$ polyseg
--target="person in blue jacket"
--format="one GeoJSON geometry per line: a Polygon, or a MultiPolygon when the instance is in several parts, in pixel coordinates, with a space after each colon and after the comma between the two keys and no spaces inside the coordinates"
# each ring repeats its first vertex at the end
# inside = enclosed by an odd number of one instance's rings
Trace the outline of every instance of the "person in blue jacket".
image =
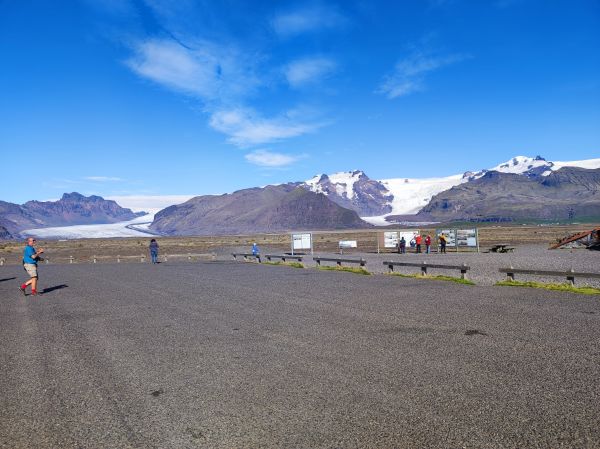
{"type": "Polygon", "coordinates": [[[38,295],[37,289],[38,275],[37,263],[41,260],[41,255],[45,251],[41,248],[37,250],[33,246],[36,241],[32,236],[27,239],[27,244],[24,249],[23,256],[23,267],[30,277],[28,281],[24,283],[20,286],[20,290],[25,296],[27,286],[31,284],[31,295],[38,295]]]}
{"type": "Polygon", "coordinates": [[[259,257],[260,253],[260,252],[259,248],[256,242],[254,242],[252,246],[252,254],[257,257],[259,257]]]}

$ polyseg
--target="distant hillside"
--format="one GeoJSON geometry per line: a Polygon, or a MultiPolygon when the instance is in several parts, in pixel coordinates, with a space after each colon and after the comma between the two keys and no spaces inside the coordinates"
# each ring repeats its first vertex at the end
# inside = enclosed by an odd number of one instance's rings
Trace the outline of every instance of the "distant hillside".
{"type": "Polygon", "coordinates": [[[528,219],[565,220],[570,218],[600,216],[600,169],[589,169],[570,167],[564,167],[545,176],[527,177],[517,174],[489,171],[479,178],[452,188],[434,196],[427,206],[422,209],[420,213],[412,217],[415,221],[430,221],[470,220],[474,221],[528,219]]]}
{"type": "Polygon", "coordinates": [[[0,226],[6,228],[8,232],[14,235],[25,229],[74,225],[111,223],[130,220],[145,213],[134,213],[129,209],[120,207],[115,201],[104,199],[98,196],[91,196],[87,197],[75,192],[64,194],[60,200],[43,202],[37,201],[30,201],[22,205],[0,201],[0,226]]]}
{"type": "Polygon", "coordinates": [[[336,204],[323,195],[308,191],[293,184],[241,190],[231,194],[203,196],[195,197],[182,204],[169,207],[157,213],[150,229],[164,235],[201,235],[234,234],[296,230],[338,229],[360,228],[370,226],[359,218],[357,213],[336,204]]]}

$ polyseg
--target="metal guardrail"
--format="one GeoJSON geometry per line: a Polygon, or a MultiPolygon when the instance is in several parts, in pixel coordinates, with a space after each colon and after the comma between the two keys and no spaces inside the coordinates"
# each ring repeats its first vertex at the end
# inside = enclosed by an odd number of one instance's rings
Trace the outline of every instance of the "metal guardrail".
{"type": "Polygon", "coordinates": [[[313,257],[313,260],[316,261],[317,265],[320,266],[322,261],[332,262],[336,262],[337,266],[342,266],[342,263],[351,263],[358,264],[362,267],[366,266],[367,261],[364,259],[355,259],[339,258],[317,257],[313,257]]]}
{"type": "Polygon", "coordinates": [[[467,272],[471,268],[465,264],[461,265],[430,264],[426,262],[418,263],[402,262],[388,261],[384,261],[383,264],[387,266],[389,271],[392,272],[394,271],[394,266],[417,267],[421,268],[421,274],[426,275],[429,268],[444,269],[455,270],[459,270],[461,274],[461,279],[466,279],[467,272]]]}
{"type": "Polygon", "coordinates": [[[498,272],[506,273],[508,280],[515,281],[515,274],[526,274],[538,276],[559,277],[565,277],[568,283],[575,284],[575,277],[586,278],[596,278],[600,279],[600,273],[575,272],[574,270],[564,271],[535,270],[527,269],[519,269],[510,267],[508,268],[500,268],[498,272]]]}
{"type": "MultiPolygon", "coordinates": [[[[93,263],[98,263],[102,261],[115,261],[119,263],[126,260],[139,260],[140,263],[145,263],[149,258],[144,254],[139,255],[129,255],[123,256],[119,255],[115,256],[103,256],[93,255],[89,257],[80,257],[78,258],[73,256],[52,258],[48,257],[44,257],[40,263],[49,264],[53,261],[54,263],[62,261],[67,262],[70,264],[86,262],[93,263]]],[[[186,254],[164,254],[158,257],[162,262],[166,262],[170,259],[185,258],[190,262],[199,259],[210,259],[215,260],[217,256],[213,253],[188,253],[186,254]]],[[[0,266],[3,266],[6,262],[6,258],[0,258],[0,266]]],[[[17,261],[21,259],[16,256],[17,261]]]]}
{"type": "Polygon", "coordinates": [[[272,258],[279,259],[281,259],[285,263],[286,259],[297,260],[298,262],[302,262],[303,258],[303,256],[290,255],[286,255],[286,254],[282,255],[266,254],[265,256],[268,261],[271,261],[272,258]]]}
{"type": "Polygon", "coordinates": [[[260,264],[261,262],[261,257],[259,254],[245,253],[232,253],[233,259],[236,261],[238,256],[242,256],[244,259],[245,262],[246,260],[247,262],[248,258],[252,258],[256,259],[260,264]]]}

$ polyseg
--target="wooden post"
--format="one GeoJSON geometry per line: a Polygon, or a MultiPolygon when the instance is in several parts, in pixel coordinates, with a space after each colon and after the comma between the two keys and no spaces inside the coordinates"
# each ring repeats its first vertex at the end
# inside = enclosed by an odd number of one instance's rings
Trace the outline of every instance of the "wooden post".
{"type": "Polygon", "coordinates": [[[69,259],[69,263],[72,264],[74,260],[73,256],[70,256],[69,259]]]}
{"type": "Polygon", "coordinates": [[[460,271],[461,271],[461,279],[466,279],[467,277],[467,275],[466,264],[463,263],[462,267],[460,271]]]}
{"type": "Polygon", "coordinates": [[[341,267],[342,266],[341,261],[337,260],[339,261],[336,261],[337,266],[341,267]]]}
{"type": "Polygon", "coordinates": [[[45,264],[49,264],[49,260],[51,260],[49,258],[45,258],[45,264]]]}
{"type": "MultiPolygon", "coordinates": [[[[568,274],[566,278],[568,283],[572,286],[575,284],[575,278],[573,274],[570,274],[569,276],[568,274]]],[[[570,273],[574,273],[574,271],[571,267],[570,272],[570,273]]]]}
{"type": "Polygon", "coordinates": [[[163,257],[164,257],[164,262],[167,262],[167,254],[165,253],[163,257]]]}
{"type": "Polygon", "coordinates": [[[423,276],[427,275],[427,266],[426,262],[423,262],[423,263],[421,267],[421,275],[423,276]]]}
{"type": "MultiPolygon", "coordinates": [[[[515,281],[515,273],[513,272],[507,272],[507,280],[513,282],[515,281]]],[[[510,269],[513,269],[512,265],[511,264],[510,269]]]]}
{"type": "Polygon", "coordinates": [[[93,257],[93,262],[94,264],[97,263],[97,257],[95,254],[93,257]]]}
{"type": "Polygon", "coordinates": [[[121,262],[120,257],[120,255],[117,255],[117,263],[120,263],[121,262]]]}
{"type": "Polygon", "coordinates": [[[142,253],[140,261],[143,263],[145,262],[145,257],[142,253]]]}
{"type": "Polygon", "coordinates": [[[3,266],[5,262],[5,259],[4,258],[0,258],[0,266],[3,266]]]}
{"type": "Polygon", "coordinates": [[[188,261],[191,261],[192,259],[191,255],[192,254],[188,253],[188,261]]]}
{"type": "Polygon", "coordinates": [[[393,264],[388,264],[388,270],[390,273],[394,271],[393,264]]]}

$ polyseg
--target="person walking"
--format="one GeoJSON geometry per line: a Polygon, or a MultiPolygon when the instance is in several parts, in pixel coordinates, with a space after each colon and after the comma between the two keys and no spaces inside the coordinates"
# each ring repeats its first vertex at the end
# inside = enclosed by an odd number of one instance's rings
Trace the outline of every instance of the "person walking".
{"type": "Polygon", "coordinates": [[[45,251],[41,248],[37,250],[33,246],[37,240],[31,236],[27,240],[27,244],[24,249],[23,256],[23,266],[30,278],[30,279],[20,286],[20,290],[26,297],[27,295],[26,290],[27,286],[31,285],[31,295],[38,295],[37,287],[38,277],[38,271],[37,267],[38,261],[42,260],[40,256],[45,251]]]}
{"type": "Polygon", "coordinates": [[[258,246],[256,242],[254,242],[252,246],[252,255],[256,257],[258,261],[259,263],[260,261],[260,251],[258,246]]]}
{"type": "Polygon", "coordinates": [[[440,253],[446,253],[446,249],[447,239],[444,233],[442,233],[439,237],[440,249],[440,253]]]}
{"type": "Polygon", "coordinates": [[[431,238],[430,234],[429,236],[428,234],[425,239],[426,253],[426,254],[430,254],[431,238]]]}
{"type": "Polygon", "coordinates": [[[421,253],[422,236],[419,234],[418,233],[415,237],[416,251],[416,253],[421,253]]]}
{"type": "Polygon", "coordinates": [[[157,239],[152,238],[150,242],[149,247],[150,254],[152,263],[154,264],[158,263],[158,258],[159,246],[156,240],[157,239]]]}

